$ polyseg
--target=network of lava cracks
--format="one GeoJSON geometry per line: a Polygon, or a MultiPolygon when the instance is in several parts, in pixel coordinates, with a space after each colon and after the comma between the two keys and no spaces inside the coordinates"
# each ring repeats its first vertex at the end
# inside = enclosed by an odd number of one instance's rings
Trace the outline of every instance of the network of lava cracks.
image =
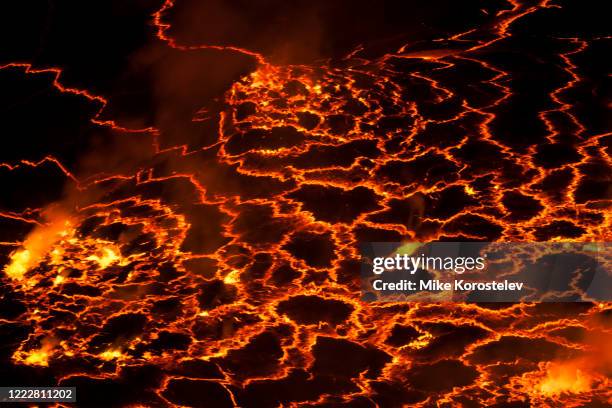
{"type": "MultiPolygon", "coordinates": [[[[606,199],[590,199],[583,184],[593,173],[610,173],[609,134],[584,137],[586,131],[563,94],[581,81],[572,58],[589,47],[587,40],[566,39],[567,51],[558,58],[568,81],[549,95],[556,108],[538,113],[552,144],[566,137],[557,126],[571,124],[577,159],[551,168],[536,161],[537,143],[516,147],[496,136],[490,126],[513,92],[508,73],[481,58],[478,52],[510,36],[511,23],[552,4],[528,6],[513,2],[483,38],[470,38],[470,31],[446,40],[462,49],[460,53],[418,53],[403,49],[373,60],[359,58],[359,51],[332,66],[276,66],[254,52],[232,47],[182,46],[167,36],[162,14],[174,5],[169,1],[154,17],[161,39],[186,52],[208,47],[255,56],[259,68],[233,85],[226,94],[225,107],[218,115],[218,143],[212,148],[189,151],[183,148],[159,149],[153,164],[134,175],[109,175],[82,182],[51,156],[38,163],[2,164],[6,169],[31,168],[51,163],[79,183],[79,194],[96,198],[70,211],[48,208],[1,215],[35,226],[23,242],[7,242],[16,247],[5,269],[6,288],[24,305],[23,314],[2,322],[27,326],[27,337],[14,347],[13,363],[51,371],[60,385],[113,382],[126,383],[144,367],[154,367],[129,406],[288,406],[610,406],[610,355],[605,355],[610,338],[610,304],[465,304],[365,303],[360,300],[358,241],[456,240],[529,241],[571,240],[604,241],[610,238],[611,217],[606,199]],[[467,68],[480,72],[480,92],[466,96],[460,76],[467,68]],[[202,174],[212,170],[219,177],[216,181],[202,174]]],[[[2,68],[55,73],[55,87],[106,104],[104,99],[61,84],[61,70],[37,69],[25,64],[10,64],[2,68]]],[[[203,108],[192,120],[202,120],[212,114],[203,108]]],[[[127,131],[95,117],[94,123],[127,131]]]]}

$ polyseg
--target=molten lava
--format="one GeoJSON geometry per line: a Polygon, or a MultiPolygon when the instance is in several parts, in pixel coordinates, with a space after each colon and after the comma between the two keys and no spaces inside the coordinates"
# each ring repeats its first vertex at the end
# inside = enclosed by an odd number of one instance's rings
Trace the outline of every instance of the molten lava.
{"type": "Polygon", "coordinates": [[[53,214],[51,220],[46,224],[37,226],[31,234],[25,240],[21,248],[13,252],[10,256],[10,262],[5,268],[5,272],[7,276],[14,280],[23,280],[27,272],[38,265],[51,249],[56,242],[69,234],[72,227],[71,220],[61,215],[53,214]]]}
{"type": "MultiPolygon", "coordinates": [[[[161,100],[160,126],[138,128],[115,117],[119,95],[101,96],[69,84],[72,72],[20,62],[0,65],[0,72],[44,82],[45,90],[90,108],[91,127],[126,138],[115,160],[93,152],[72,168],[44,151],[44,159],[0,162],[1,174],[59,173],[72,193],[40,206],[10,202],[0,209],[0,220],[10,226],[0,244],[6,261],[1,279],[0,326],[4,339],[0,371],[26,386],[28,380],[78,387],[79,403],[112,406],[213,406],[217,407],[338,406],[503,406],[509,404],[540,406],[606,406],[611,400],[609,357],[598,358],[612,341],[610,303],[536,304],[369,303],[361,300],[358,242],[495,241],[609,241],[612,237],[610,131],[585,112],[602,104],[588,101],[603,94],[595,67],[609,36],[570,37],[533,34],[524,25],[540,28],[568,7],[547,1],[508,1],[486,10],[487,24],[472,23],[466,31],[368,53],[367,43],[338,58],[298,65],[274,63],[261,52],[230,44],[183,44],[173,31],[174,1],[168,0],[152,15],[155,47],[169,54],[142,53],[164,66],[178,54],[186,76],[201,73],[195,59],[218,55],[238,57],[249,61],[221,96],[204,100],[189,94],[189,109],[178,105],[176,118],[161,100]],[[93,162],[99,167],[83,176],[77,171],[93,162]],[[175,142],[174,128],[190,136],[175,142]],[[140,133],[150,136],[150,146],[141,144],[140,133]],[[138,144],[127,165],[125,151],[138,144]]],[[[170,81],[169,98],[183,96],[179,74],[170,81]]]]}
{"type": "Polygon", "coordinates": [[[591,386],[593,379],[589,374],[584,372],[578,367],[574,367],[570,364],[548,364],[546,377],[536,387],[536,391],[546,396],[557,396],[563,393],[572,393],[574,394],[587,392],[591,390],[591,386]]]}

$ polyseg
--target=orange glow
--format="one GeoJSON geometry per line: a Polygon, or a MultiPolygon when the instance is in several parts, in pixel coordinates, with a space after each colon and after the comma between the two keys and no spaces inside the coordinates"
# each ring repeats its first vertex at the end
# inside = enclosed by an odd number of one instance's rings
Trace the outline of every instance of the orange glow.
{"type": "Polygon", "coordinates": [[[110,349],[105,351],[100,354],[99,355],[100,358],[106,361],[108,361],[121,358],[123,355],[120,350],[116,349],[110,349]]]}
{"type": "Polygon", "coordinates": [[[464,188],[465,192],[469,195],[475,195],[477,193],[475,189],[473,187],[469,186],[465,186],[464,188]]]}
{"type": "Polygon", "coordinates": [[[110,247],[102,247],[98,254],[91,255],[84,259],[97,262],[100,268],[104,269],[113,264],[117,262],[121,259],[116,250],[110,247]]]}
{"type": "Polygon", "coordinates": [[[227,284],[234,284],[238,282],[239,282],[239,277],[240,271],[236,270],[234,270],[229,273],[229,274],[225,276],[224,281],[227,284]]]}
{"type": "Polygon", "coordinates": [[[63,237],[70,233],[72,226],[71,220],[62,214],[52,214],[52,220],[47,224],[37,227],[31,232],[23,243],[22,248],[17,250],[10,255],[10,262],[4,269],[5,273],[13,280],[23,280],[27,272],[38,265],[47,254],[55,243],[63,237]]]}
{"type": "Polygon", "coordinates": [[[593,379],[579,368],[571,365],[573,364],[549,363],[547,367],[546,377],[536,386],[537,391],[542,394],[548,396],[553,396],[565,393],[580,393],[590,391],[593,379]]]}
{"type": "Polygon", "coordinates": [[[18,280],[23,279],[24,275],[33,264],[32,257],[30,250],[24,249],[22,250],[18,250],[11,255],[10,258],[11,262],[5,269],[5,273],[12,279],[18,280]]]}
{"type": "Polygon", "coordinates": [[[18,361],[21,360],[24,364],[34,366],[49,366],[49,360],[52,356],[53,352],[52,352],[57,342],[54,339],[45,337],[42,341],[42,345],[41,348],[24,351],[19,351],[14,354],[13,358],[18,361]]]}
{"type": "Polygon", "coordinates": [[[29,354],[27,356],[24,361],[25,364],[30,365],[48,366],[49,353],[46,350],[42,349],[33,351],[29,354]]]}

